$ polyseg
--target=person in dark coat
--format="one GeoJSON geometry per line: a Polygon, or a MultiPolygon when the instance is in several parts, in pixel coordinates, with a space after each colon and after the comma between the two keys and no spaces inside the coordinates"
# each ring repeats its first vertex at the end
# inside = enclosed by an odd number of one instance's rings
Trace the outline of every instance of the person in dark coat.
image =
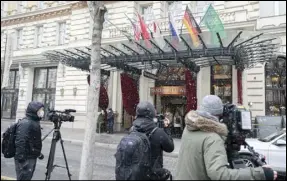
{"type": "MultiPolygon", "coordinates": [[[[171,153],[174,149],[174,145],[170,129],[166,123],[164,127],[165,128],[157,128],[151,136],[150,138],[151,150],[151,156],[153,168],[155,170],[163,171],[163,158],[163,151],[171,153]]],[[[136,110],[136,118],[131,129],[132,130],[137,130],[135,131],[146,133],[148,136],[154,128],[156,128],[156,124],[153,120],[156,116],[156,111],[153,105],[147,101],[143,101],[138,104],[136,110]]],[[[152,180],[157,180],[156,178],[152,180]]]]}
{"type": "Polygon", "coordinates": [[[26,117],[19,121],[16,128],[15,141],[16,152],[14,157],[17,180],[31,180],[35,169],[36,165],[37,158],[43,159],[43,155],[41,153],[42,148],[41,133],[41,129],[39,121],[43,118],[44,114],[44,105],[39,102],[30,102],[26,110],[26,117]]]}
{"type": "Polygon", "coordinates": [[[114,119],[114,114],[112,108],[109,108],[108,111],[107,115],[108,129],[108,133],[113,134],[114,119]]]}

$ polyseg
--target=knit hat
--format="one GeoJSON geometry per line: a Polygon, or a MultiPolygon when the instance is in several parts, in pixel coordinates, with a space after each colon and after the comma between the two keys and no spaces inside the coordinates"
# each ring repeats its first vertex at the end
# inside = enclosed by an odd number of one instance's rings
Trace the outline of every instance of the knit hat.
{"type": "Polygon", "coordinates": [[[218,116],[223,114],[223,105],[222,101],[218,96],[214,95],[208,95],[204,97],[200,106],[199,111],[206,112],[207,112],[214,116],[218,116]]]}

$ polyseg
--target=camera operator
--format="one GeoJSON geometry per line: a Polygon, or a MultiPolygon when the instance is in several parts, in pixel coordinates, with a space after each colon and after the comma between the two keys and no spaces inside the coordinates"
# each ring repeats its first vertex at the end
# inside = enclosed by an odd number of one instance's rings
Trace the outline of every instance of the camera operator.
{"type": "Polygon", "coordinates": [[[277,176],[276,172],[266,166],[264,167],[237,169],[229,169],[225,145],[225,139],[228,133],[226,125],[219,122],[219,118],[223,113],[223,105],[221,100],[218,96],[212,95],[204,96],[199,110],[195,111],[190,111],[185,118],[186,127],[183,134],[179,157],[176,169],[176,179],[179,180],[275,180],[277,176]]]}
{"type": "Polygon", "coordinates": [[[16,151],[14,159],[15,159],[15,165],[17,180],[31,180],[35,169],[36,165],[37,158],[42,159],[45,157],[41,153],[42,148],[41,133],[41,129],[39,121],[43,118],[44,114],[44,105],[39,102],[30,102],[26,110],[26,117],[19,121],[16,128],[15,141],[15,145],[16,151]]]}
{"type": "MultiPolygon", "coordinates": [[[[151,150],[151,156],[152,161],[151,162],[153,166],[154,164],[154,172],[158,175],[153,175],[152,181],[153,180],[163,180],[166,178],[162,178],[170,171],[163,169],[163,151],[170,152],[174,151],[174,145],[173,140],[171,136],[170,128],[168,128],[168,121],[164,120],[164,128],[159,128],[154,131],[150,138],[151,150]]],[[[143,101],[145,102],[141,102],[137,105],[136,112],[136,118],[134,122],[133,121],[133,125],[132,129],[149,134],[154,128],[155,130],[156,125],[153,120],[153,118],[155,118],[156,111],[154,107],[151,103],[147,102],[143,101]]]]}

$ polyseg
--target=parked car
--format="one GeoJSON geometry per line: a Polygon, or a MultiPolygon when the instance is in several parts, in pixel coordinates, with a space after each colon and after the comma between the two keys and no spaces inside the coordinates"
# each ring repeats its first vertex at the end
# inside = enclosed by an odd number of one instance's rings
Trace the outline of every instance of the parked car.
{"type": "MultiPolygon", "coordinates": [[[[278,175],[280,175],[286,177],[286,129],[281,130],[283,131],[276,132],[262,139],[246,139],[246,141],[249,145],[253,147],[256,152],[265,156],[267,164],[271,166],[274,170],[278,171],[278,175]]],[[[251,155],[249,151],[245,148],[242,146],[240,153],[242,159],[243,158],[244,160],[246,165],[250,167],[253,167],[254,165],[250,160],[251,155]]]]}

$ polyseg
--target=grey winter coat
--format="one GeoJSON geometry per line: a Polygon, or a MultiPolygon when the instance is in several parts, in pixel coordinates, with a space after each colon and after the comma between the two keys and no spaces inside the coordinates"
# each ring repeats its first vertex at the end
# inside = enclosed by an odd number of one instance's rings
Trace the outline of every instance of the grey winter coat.
{"type": "Polygon", "coordinates": [[[210,119],[199,116],[197,112],[192,111],[187,114],[185,119],[186,125],[182,138],[182,143],[180,148],[178,162],[176,168],[176,172],[175,179],[178,180],[265,180],[264,169],[260,167],[256,168],[234,169],[229,169],[228,166],[227,156],[224,143],[227,135],[228,131],[225,125],[210,119]]]}

